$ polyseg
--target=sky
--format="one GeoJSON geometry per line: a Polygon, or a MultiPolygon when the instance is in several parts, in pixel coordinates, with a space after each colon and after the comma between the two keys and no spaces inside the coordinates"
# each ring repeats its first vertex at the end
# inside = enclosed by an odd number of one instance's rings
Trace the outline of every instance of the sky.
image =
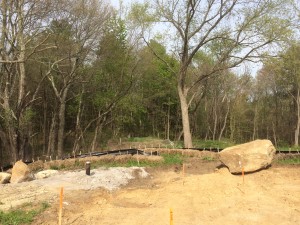
{"type": "MultiPolygon", "coordinates": [[[[246,72],[250,72],[252,76],[256,76],[257,72],[262,68],[262,63],[256,63],[249,62],[242,64],[238,67],[232,69],[234,73],[243,74],[246,72]]],[[[123,6],[128,7],[130,7],[131,4],[136,2],[140,2],[141,3],[145,1],[143,0],[110,0],[111,5],[117,9],[118,10],[120,6],[120,2],[122,2],[123,6]]],[[[159,30],[161,29],[157,29],[155,30],[159,30]]]]}

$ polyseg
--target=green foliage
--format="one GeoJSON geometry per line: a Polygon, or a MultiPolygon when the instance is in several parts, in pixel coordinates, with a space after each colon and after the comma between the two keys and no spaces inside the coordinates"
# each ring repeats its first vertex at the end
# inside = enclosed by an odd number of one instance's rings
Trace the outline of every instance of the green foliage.
{"type": "Polygon", "coordinates": [[[150,12],[150,7],[149,3],[142,4],[140,3],[133,3],[131,6],[131,10],[129,14],[127,19],[129,20],[137,27],[139,26],[145,28],[151,26],[156,19],[155,15],[150,12]]]}
{"type": "Polygon", "coordinates": [[[34,112],[32,108],[27,108],[24,113],[22,119],[20,123],[22,124],[20,125],[25,125],[29,122],[33,120],[32,119],[36,116],[36,112],[34,112]]]}

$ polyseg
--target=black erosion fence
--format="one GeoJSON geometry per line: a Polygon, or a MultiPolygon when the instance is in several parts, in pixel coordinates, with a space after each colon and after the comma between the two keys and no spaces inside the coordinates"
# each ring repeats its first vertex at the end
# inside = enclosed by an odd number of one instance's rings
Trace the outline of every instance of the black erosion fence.
{"type": "MultiPolygon", "coordinates": [[[[166,146],[165,148],[159,147],[153,147],[150,149],[157,149],[157,151],[151,151],[151,153],[147,151],[137,148],[121,149],[117,150],[113,150],[97,152],[83,153],[72,155],[70,154],[64,157],[63,158],[63,159],[76,158],[82,158],[96,156],[101,157],[99,156],[110,155],[159,155],[159,150],[162,149],[168,149],[166,146]]],[[[176,148],[177,150],[179,149],[183,151],[185,150],[206,151],[213,152],[217,153],[222,151],[224,149],[218,148],[176,148]]],[[[277,149],[275,154],[299,154],[300,156],[300,150],[282,149],[277,149]]],[[[172,151],[172,149],[169,150],[172,151]]]]}

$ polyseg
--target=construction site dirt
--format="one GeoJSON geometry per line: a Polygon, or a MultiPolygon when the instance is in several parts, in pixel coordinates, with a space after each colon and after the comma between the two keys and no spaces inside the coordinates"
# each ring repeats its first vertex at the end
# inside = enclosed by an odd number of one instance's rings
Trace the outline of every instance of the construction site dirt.
{"type": "Polygon", "coordinates": [[[149,168],[103,168],[91,170],[91,175],[87,177],[84,170],[78,171],[64,171],[55,176],[41,180],[17,184],[2,185],[0,195],[2,204],[0,206],[4,208],[11,204],[19,204],[29,202],[36,204],[46,201],[50,204],[49,208],[35,218],[34,224],[52,225],[58,223],[60,188],[64,187],[62,218],[62,224],[117,225],[165,225],[170,224],[170,210],[172,210],[173,224],[180,225],[222,225],[220,224],[241,225],[259,224],[266,225],[293,225],[300,224],[300,166],[273,165],[267,169],[244,175],[232,175],[226,167],[222,167],[218,161],[207,161],[191,157],[184,165],[149,168]],[[124,179],[117,183],[116,179],[124,179]]]}

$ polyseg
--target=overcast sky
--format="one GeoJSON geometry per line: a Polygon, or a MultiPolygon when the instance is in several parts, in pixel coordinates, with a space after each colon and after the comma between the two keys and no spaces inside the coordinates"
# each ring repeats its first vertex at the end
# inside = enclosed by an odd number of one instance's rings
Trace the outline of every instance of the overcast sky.
{"type": "MultiPolygon", "coordinates": [[[[248,62],[240,65],[239,67],[232,69],[235,73],[241,74],[245,73],[245,69],[246,70],[251,73],[252,76],[255,76],[258,70],[262,67],[262,63],[254,63],[248,62]]],[[[135,2],[144,2],[144,0],[114,0],[110,0],[111,4],[111,5],[117,9],[119,9],[120,3],[120,1],[122,2],[123,6],[128,7],[130,7],[131,4],[135,2]]],[[[164,29],[160,28],[158,29],[154,29],[155,31],[162,30],[164,29]]]]}

